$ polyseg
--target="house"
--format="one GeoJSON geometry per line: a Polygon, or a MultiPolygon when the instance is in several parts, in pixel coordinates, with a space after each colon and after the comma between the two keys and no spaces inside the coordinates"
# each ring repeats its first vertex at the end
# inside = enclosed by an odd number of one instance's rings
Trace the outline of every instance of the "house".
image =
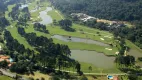
{"type": "Polygon", "coordinates": [[[77,16],[79,19],[80,20],[84,22],[89,21],[87,20],[92,20],[96,19],[96,18],[83,13],[72,13],[71,15],[72,17],[77,16]]]}
{"type": "Polygon", "coordinates": [[[6,60],[8,63],[8,67],[10,67],[13,63],[13,59],[8,56],[2,55],[0,55],[0,62],[6,60]]]}

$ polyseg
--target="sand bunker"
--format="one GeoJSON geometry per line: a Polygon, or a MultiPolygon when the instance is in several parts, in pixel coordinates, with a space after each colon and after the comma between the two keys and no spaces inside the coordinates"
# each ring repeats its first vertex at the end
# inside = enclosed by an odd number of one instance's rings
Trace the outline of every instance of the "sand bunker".
{"type": "Polygon", "coordinates": [[[104,48],[107,50],[111,51],[113,49],[108,48],[104,48]]]}
{"type": "Polygon", "coordinates": [[[103,37],[112,38],[111,36],[110,36],[105,36],[103,37]]]}
{"type": "Polygon", "coordinates": [[[105,39],[101,38],[99,39],[103,40],[105,39]]]}

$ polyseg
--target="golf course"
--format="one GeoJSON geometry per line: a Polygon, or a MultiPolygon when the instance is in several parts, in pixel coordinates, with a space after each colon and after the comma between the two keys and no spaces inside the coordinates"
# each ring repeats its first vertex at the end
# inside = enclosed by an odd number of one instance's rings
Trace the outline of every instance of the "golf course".
{"type": "MultiPolygon", "coordinates": [[[[53,25],[53,21],[55,20],[57,21],[61,20],[65,18],[63,14],[58,10],[57,10],[51,5],[49,1],[41,2],[38,6],[36,2],[35,0],[35,2],[24,4],[23,3],[21,8],[28,7],[31,15],[31,17],[30,21],[26,22],[28,23],[28,26],[24,27],[26,33],[30,33],[32,32],[36,33],[37,36],[43,36],[48,38],[52,38],[54,43],[65,44],[63,45],[68,45],[71,50],[71,58],[76,60],[80,62],[81,66],[81,70],[84,72],[99,73],[103,72],[104,73],[122,73],[121,71],[117,69],[115,62],[114,64],[116,53],[119,52],[119,47],[115,46],[118,45],[116,40],[114,38],[113,34],[107,31],[100,30],[98,29],[90,28],[86,26],[74,23],[73,22],[72,28],[76,31],[72,32],[66,31],[59,26],[55,25],[53,25]],[[34,30],[34,28],[33,26],[35,22],[38,22],[42,24],[46,25],[46,28],[49,32],[49,34],[44,33],[39,31],[34,30]],[[92,71],[89,71],[88,68],[90,66],[92,67],[92,71]]],[[[18,33],[16,25],[16,22],[15,22],[11,20],[11,24],[7,29],[11,34],[14,39],[18,40],[19,43],[24,45],[25,47],[35,51],[37,53],[38,53],[26,40],[26,39],[19,34],[18,33]]],[[[132,49],[127,53],[136,57],[137,58],[140,56],[142,56],[142,50],[140,49],[132,43],[130,41],[126,40],[126,45],[130,47],[132,49]],[[132,54],[135,53],[134,55],[132,54]]],[[[8,12],[11,12],[12,8],[16,5],[9,5],[8,10],[6,16],[9,20],[10,19],[8,16],[8,12]]],[[[76,70],[68,68],[65,70],[70,70],[74,71],[76,70]]]]}

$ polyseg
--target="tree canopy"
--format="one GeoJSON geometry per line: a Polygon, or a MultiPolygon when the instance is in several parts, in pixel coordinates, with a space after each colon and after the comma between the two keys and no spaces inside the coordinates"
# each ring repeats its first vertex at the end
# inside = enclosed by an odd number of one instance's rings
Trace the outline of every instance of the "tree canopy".
{"type": "Polygon", "coordinates": [[[87,14],[98,18],[102,18],[112,20],[127,20],[125,21],[141,20],[142,18],[142,0],[50,0],[51,2],[55,7],[56,8],[60,10],[64,13],[68,14],[82,12],[87,14]]]}

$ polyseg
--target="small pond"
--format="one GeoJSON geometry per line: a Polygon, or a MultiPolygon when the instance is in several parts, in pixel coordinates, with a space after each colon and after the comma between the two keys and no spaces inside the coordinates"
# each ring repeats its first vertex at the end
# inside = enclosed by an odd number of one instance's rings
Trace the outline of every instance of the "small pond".
{"type": "Polygon", "coordinates": [[[18,8],[20,9],[24,9],[22,8],[28,7],[28,4],[23,4],[18,8]]]}
{"type": "Polygon", "coordinates": [[[52,8],[51,7],[47,7],[46,10],[39,12],[40,13],[39,17],[43,20],[39,23],[46,25],[52,23],[52,19],[51,16],[47,15],[47,12],[52,10],[52,8]]]}
{"type": "Polygon", "coordinates": [[[96,67],[105,68],[113,68],[114,64],[115,57],[111,57],[107,56],[102,53],[99,53],[94,51],[80,50],[71,50],[71,58],[75,59],[76,60],[81,62],[90,63],[96,66],[96,67]]]}
{"type": "Polygon", "coordinates": [[[59,35],[55,35],[51,37],[54,38],[67,42],[81,42],[89,44],[94,44],[102,46],[109,46],[109,45],[101,42],[89,39],[82,38],[74,37],[65,36],[59,35]]]}

